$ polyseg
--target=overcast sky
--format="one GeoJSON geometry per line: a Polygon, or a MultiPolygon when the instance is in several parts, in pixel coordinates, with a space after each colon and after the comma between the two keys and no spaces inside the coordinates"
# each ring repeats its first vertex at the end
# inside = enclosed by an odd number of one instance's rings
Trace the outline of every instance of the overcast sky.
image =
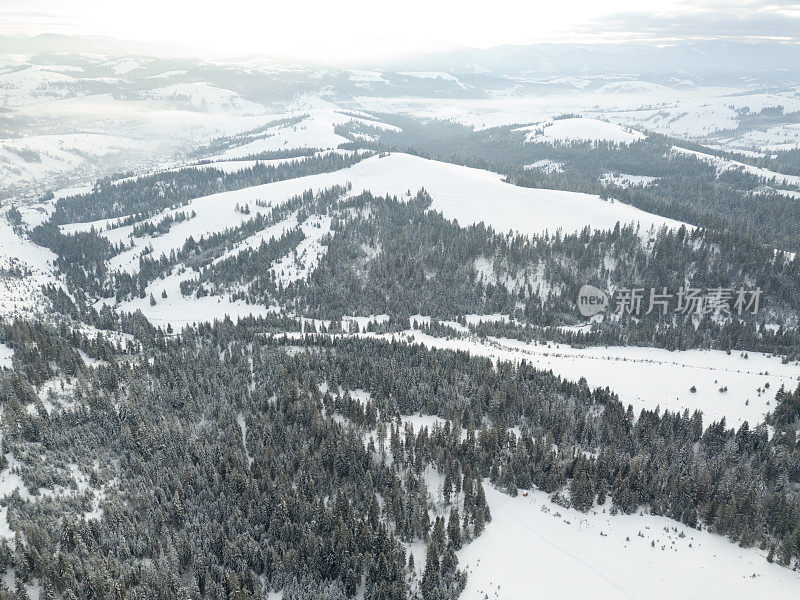
{"type": "Polygon", "coordinates": [[[540,42],[569,42],[727,38],[742,39],[776,38],[797,41],[800,37],[800,1],[772,0],[659,0],[569,0],[540,2],[536,0],[408,0],[384,2],[377,0],[212,0],[0,0],[0,33],[40,34],[49,33],[104,35],[128,40],[176,42],[192,49],[194,53],[211,57],[251,54],[331,62],[392,57],[412,53],[467,47],[483,48],[507,44],[530,44],[540,42]]]}

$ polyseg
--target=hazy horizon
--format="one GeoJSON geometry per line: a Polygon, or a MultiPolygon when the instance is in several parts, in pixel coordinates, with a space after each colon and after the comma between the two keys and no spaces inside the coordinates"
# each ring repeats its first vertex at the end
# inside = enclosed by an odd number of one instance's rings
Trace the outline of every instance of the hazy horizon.
{"type": "Polygon", "coordinates": [[[755,0],[685,2],[677,0],[656,3],[615,0],[601,5],[583,0],[542,7],[501,0],[488,6],[475,2],[406,2],[401,9],[378,7],[361,0],[334,6],[316,0],[302,5],[263,5],[246,0],[230,0],[222,10],[217,3],[143,0],[134,10],[91,0],[78,0],[65,7],[52,0],[8,0],[0,5],[0,34],[98,36],[134,43],[146,43],[164,54],[174,47],[176,55],[216,58],[257,55],[292,61],[337,64],[395,59],[432,52],[547,43],[606,44],[640,42],[656,45],[704,40],[773,41],[798,42],[800,29],[800,4],[794,2],[755,0]]]}

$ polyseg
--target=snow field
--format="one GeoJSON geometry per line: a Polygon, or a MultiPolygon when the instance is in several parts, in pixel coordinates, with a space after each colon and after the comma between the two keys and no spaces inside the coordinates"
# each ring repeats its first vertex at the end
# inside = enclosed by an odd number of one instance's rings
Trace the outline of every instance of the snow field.
{"type": "Polygon", "coordinates": [[[525,170],[537,169],[547,174],[555,172],[563,172],[563,163],[556,162],[549,159],[543,159],[524,166],[525,170]]]}
{"type": "Polygon", "coordinates": [[[721,536],[690,528],[670,519],[646,514],[609,515],[610,502],[585,514],[553,504],[544,492],[534,491],[512,497],[497,491],[486,481],[484,487],[492,518],[482,535],[459,551],[459,567],[468,571],[467,585],[461,597],[465,600],[525,600],[536,597],[558,600],[596,598],[606,600],[625,599],[674,600],[694,598],[724,598],[732,600],[758,598],[793,598],[800,594],[800,580],[794,572],[766,561],[763,552],[755,548],[742,549],[721,536]]]}
{"type": "Polygon", "coordinates": [[[258,138],[222,152],[216,158],[220,160],[235,160],[259,153],[298,148],[334,149],[350,140],[336,133],[335,127],[351,122],[356,122],[367,126],[396,131],[401,131],[398,127],[380,122],[343,113],[329,102],[308,100],[309,110],[299,109],[290,113],[275,116],[276,119],[286,119],[294,117],[303,117],[300,122],[292,124],[287,123],[276,125],[259,134],[258,138]]]}
{"type": "Polygon", "coordinates": [[[782,174],[768,169],[758,167],[754,167],[738,161],[731,160],[700,152],[677,147],[673,147],[672,152],[693,156],[700,160],[716,167],[718,174],[725,171],[732,170],[740,170],[754,175],[767,181],[774,179],[779,184],[800,186],[800,176],[782,174]]]}
{"type": "Polygon", "coordinates": [[[587,118],[570,118],[558,119],[551,122],[536,124],[517,129],[517,131],[527,131],[526,142],[553,141],[561,142],[580,141],[591,141],[595,142],[602,141],[625,144],[644,139],[645,135],[637,131],[627,129],[619,125],[597,119],[585,117],[587,118]]]}
{"type": "Polygon", "coordinates": [[[12,349],[5,345],[0,342],[0,368],[12,368],[12,361],[14,353],[12,349]]]}
{"type": "Polygon", "coordinates": [[[745,420],[752,428],[762,422],[765,414],[774,408],[774,396],[781,385],[794,390],[800,383],[800,365],[793,363],[784,365],[779,357],[758,353],[749,353],[747,360],[738,353],[727,354],[717,350],[672,351],[647,347],[592,347],[580,349],[558,344],[529,344],[516,340],[489,338],[484,342],[475,338],[448,338],[434,337],[417,330],[403,333],[406,340],[434,348],[469,351],[473,355],[517,362],[524,360],[536,367],[574,381],[584,377],[591,388],[608,387],[617,394],[623,405],[632,405],[636,414],[643,409],[679,412],[699,410],[703,412],[703,424],[707,425],[724,417],[729,427],[739,427],[745,420]],[[725,393],[718,390],[723,387],[729,388],[725,393]],[[689,389],[694,385],[697,391],[693,393],[689,389]]]}
{"type": "Polygon", "coordinates": [[[614,185],[625,188],[630,187],[645,187],[658,180],[658,177],[640,175],[620,174],[615,174],[610,172],[604,174],[600,179],[600,183],[604,185],[614,185]]]}
{"type": "Polygon", "coordinates": [[[42,307],[43,299],[40,286],[48,284],[58,284],[53,265],[56,257],[50,250],[36,245],[16,233],[6,218],[4,210],[0,215],[0,317],[28,316],[42,307]]]}

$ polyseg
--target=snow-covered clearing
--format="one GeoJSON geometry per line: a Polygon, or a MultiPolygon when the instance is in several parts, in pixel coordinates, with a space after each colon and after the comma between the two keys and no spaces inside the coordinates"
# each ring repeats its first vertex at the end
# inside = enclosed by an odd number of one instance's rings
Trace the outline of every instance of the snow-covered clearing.
{"type": "Polygon", "coordinates": [[[527,131],[526,142],[553,141],[567,142],[572,141],[604,141],[627,144],[647,137],[640,132],[625,128],[619,125],[592,118],[564,118],[545,123],[541,123],[519,128],[518,131],[527,131]]]}
{"type": "Polygon", "coordinates": [[[543,159],[527,165],[523,168],[528,170],[533,169],[537,169],[547,174],[555,172],[563,172],[563,163],[556,162],[549,159],[543,159]]]}
{"type": "Polygon", "coordinates": [[[592,347],[580,349],[558,344],[529,344],[515,340],[491,338],[484,341],[473,338],[445,338],[431,336],[418,331],[403,333],[404,339],[434,348],[469,351],[472,355],[489,357],[495,360],[526,361],[536,367],[574,381],[584,377],[591,388],[608,387],[618,395],[623,405],[631,404],[636,413],[644,409],[703,411],[705,425],[725,417],[729,426],[737,427],[746,420],[752,427],[763,421],[764,414],[773,409],[775,392],[783,385],[794,390],[800,380],[800,365],[794,363],[782,364],[781,358],[759,353],[749,353],[747,360],[735,352],[729,355],[722,351],[710,350],[671,351],[646,347],[592,347]],[[689,390],[693,385],[697,388],[694,393],[689,390]],[[725,393],[718,390],[725,387],[729,388],[725,393]]]}
{"type": "Polygon", "coordinates": [[[383,76],[381,71],[369,70],[359,70],[350,70],[349,79],[350,81],[362,83],[389,83],[383,76]]]}
{"type": "Polygon", "coordinates": [[[303,223],[301,228],[305,237],[294,251],[274,263],[272,269],[276,276],[276,281],[285,286],[293,282],[305,279],[319,264],[328,247],[321,244],[321,239],[331,232],[331,220],[330,216],[312,216],[303,223]]]}
{"type": "MultiPolygon", "coordinates": [[[[629,403],[637,415],[642,409],[678,412],[700,410],[703,414],[704,426],[724,418],[728,427],[737,428],[746,421],[752,428],[763,422],[764,414],[774,408],[774,395],[781,385],[794,390],[800,380],[800,363],[782,364],[781,358],[759,353],[750,353],[748,358],[715,350],[670,351],[651,347],[591,347],[583,349],[557,344],[529,344],[515,340],[488,338],[484,341],[471,337],[435,337],[417,330],[410,330],[399,333],[383,334],[370,333],[337,334],[421,344],[428,348],[468,352],[474,356],[488,357],[495,361],[525,362],[573,382],[585,378],[590,389],[609,387],[626,407],[629,403]],[[728,386],[728,391],[720,393],[719,388],[728,386]],[[697,388],[694,393],[689,390],[693,385],[697,388]]],[[[426,317],[415,316],[412,321],[425,323],[426,317]]],[[[296,332],[288,337],[301,337],[296,332]]]]}
{"type": "Polygon", "coordinates": [[[443,427],[447,422],[447,420],[441,417],[434,415],[428,415],[416,413],[412,415],[405,415],[401,416],[401,420],[404,426],[407,424],[411,426],[412,430],[417,433],[426,427],[429,431],[436,425],[443,427]]]}
{"type": "Polygon", "coordinates": [[[600,183],[604,185],[613,185],[625,188],[633,186],[634,187],[644,187],[658,180],[658,177],[640,175],[620,174],[616,174],[609,172],[603,175],[600,179],[600,183]]]}
{"type": "MultiPolygon", "coordinates": [[[[121,303],[119,309],[126,311],[140,310],[155,325],[164,327],[169,324],[178,332],[188,325],[203,322],[212,322],[228,316],[235,320],[247,316],[265,316],[278,308],[247,304],[240,300],[232,301],[223,295],[206,296],[199,298],[195,296],[182,296],[180,288],[181,281],[195,280],[199,275],[193,270],[176,267],[167,277],[153,281],[147,286],[144,298],[137,298],[121,303]],[[155,305],[150,304],[149,297],[151,293],[156,301],[155,305]],[[163,292],[167,294],[166,298],[161,297],[163,292]]],[[[274,263],[272,269],[278,281],[285,285],[304,278],[317,267],[327,248],[321,244],[321,239],[330,232],[331,217],[312,216],[299,226],[306,237],[294,250],[274,263]]],[[[256,249],[264,242],[280,237],[298,224],[297,215],[293,215],[288,218],[250,236],[230,249],[214,261],[214,265],[247,249],[256,249]]],[[[364,328],[370,320],[379,322],[389,317],[380,316],[373,318],[359,318],[365,321],[364,328]]]]}
{"type": "Polygon", "coordinates": [[[718,174],[725,171],[734,170],[740,170],[754,175],[766,181],[773,181],[786,185],[793,185],[800,186],[800,176],[782,174],[768,169],[752,166],[738,161],[732,160],[701,152],[689,150],[679,147],[673,147],[674,152],[693,156],[716,167],[718,174]]]}
{"type": "Polygon", "coordinates": [[[789,198],[800,200],[800,191],[787,190],[779,189],[768,189],[767,191],[773,192],[777,194],[785,196],[789,198]]]}
{"type": "Polygon", "coordinates": [[[5,345],[0,342],[0,368],[12,368],[12,361],[14,353],[12,349],[5,345]]]}
{"type": "Polygon", "coordinates": [[[459,81],[457,77],[448,73],[437,71],[404,71],[397,74],[420,79],[438,79],[455,82],[459,81]]]}
{"type": "MultiPolygon", "coordinates": [[[[380,314],[382,315],[359,316],[342,316],[342,331],[349,332],[354,326],[360,331],[366,331],[368,327],[371,323],[380,324],[387,322],[391,317],[387,314],[380,314]]],[[[328,327],[331,323],[325,322],[325,326],[328,327]]]]}
{"type": "Polygon", "coordinates": [[[720,536],[690,528],[666,518],[649,515],[611,515],[597,507],[586,514],[551,503],[545,493],[536,490],[514,498],[497,491],[486,481],[484,488],[493,518],[481,535],[459,552],[459,566],[467,571],[467,586],[461,597],[467,600],[527,600],[531,598],[566,599],[600,598],[604,600],[621,599],[675,600],[693,598],[725,598],[729,600],[759,598],[790,598],[800,596],[800,578],[790,570],[767,562],[762,551],[753,548],[743,549],[720,536]]]}
{"type": "Polygon", "coordinates": [[[199,298],[193,296],[182,296],[180,290],[180,282],[198,277],[193,271],[188,270],[182,273],[174,271],[164,279],[158,279],[148,285],[145,298],[138,298],[119,304],[119,310],[133,312],[140,309],[147,319],[156,326],[166,327],[170,324],[176,332],[182,330],[185,326],[203,322],[211,322],[224,319],[227,315],[234,321],[247,316],[264,316],[276,310],[259,305],[246,304],[242,301],[232,301],[222,296],[206,296],[199,298]],[[151,306],[149,300],[150,293],[156,300],[156,305],[151,306]],[[169,297],[162,299],[161,292],[165,290],[169,297]]]}
{"type": "Polygon", "coordinates": [[[431,80],[438,80],[444,82],[452,83],[463,89],[467,89],[467,86],[452,74],[439,71],[405,71],[397,73],[400,75],[416,79],[431,80]]]}

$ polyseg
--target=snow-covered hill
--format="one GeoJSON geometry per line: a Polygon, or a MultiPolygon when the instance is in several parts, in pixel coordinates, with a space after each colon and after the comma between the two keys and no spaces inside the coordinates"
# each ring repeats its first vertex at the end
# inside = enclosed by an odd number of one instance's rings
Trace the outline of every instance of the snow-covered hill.
{"type": "MultiPolygon", "coordinates": [[[[186,238],[223,230],[248,218],[235,210],[236,205],[253,203],[257,200],[270,205],[277,205],[308,189],[318,190],[351,182],[353,194],[369,191],[376,195],[388,195],[407,198],[422,187],[434,198],[432,208],[442,212],[446,218],[455,219],[463,226],[482,222],[502,232],[513,231],[528,234],[558,231],[575,232],[587,227],[603,230],[613,229],[616,223],[638,223],[643,233],[665,226],[674,228],[681,226],[679,222],[648,213],[622,203],[604,200],[595,195],[555,190],[517,187],[502,181],[502,176],[483,170],[455,165],[399,153],[368,158],[347,169],[257,186],[196,199],[173,212],[194,211],[197,217],[175,226],[156,240],[133,240],[136,247],[117,257],[115,266],[134,265],[138,249],[152,242],[156,255],[181,247],[186,238]]],[[[115,243],[127,238],[131,228],[118,228],[102,232],[105,236],[115,243]]],[[[65,231],[97,229],[105,230],[106,222],[63,225],[65,231]]],[[[166,212],[150,219],[154,222],[170,212],[166,212]]]]}
{"type": "Polygon", "coordinates": [[[617,143],[629,143],[645,138],[643,134],[637,131],[625,128],[619,125],[591,118],[564,118],[549,122],[531,125],[518,130],[528,132],[525,140],[529,142],[538,141],[555,141],[559,142],[582,141],[603,141],[617,143]]]}

